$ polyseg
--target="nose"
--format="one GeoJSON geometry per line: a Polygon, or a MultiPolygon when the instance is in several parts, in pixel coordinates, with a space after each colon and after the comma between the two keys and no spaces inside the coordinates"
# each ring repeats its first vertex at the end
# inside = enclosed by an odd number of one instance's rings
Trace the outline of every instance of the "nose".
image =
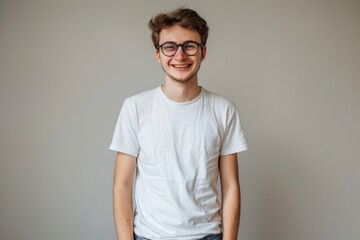
{"type": "Polygon", "coordinates": [[[183,59],[187,57],[187,55],[183,50],[182,46],[178,46],[178,48],[174,56],[172,56],[176,59],[183,59]]]}

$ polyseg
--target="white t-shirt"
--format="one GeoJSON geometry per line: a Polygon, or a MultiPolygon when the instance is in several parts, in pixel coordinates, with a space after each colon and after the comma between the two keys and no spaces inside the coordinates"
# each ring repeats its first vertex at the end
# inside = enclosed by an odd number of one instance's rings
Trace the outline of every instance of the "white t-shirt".
{"type": "Polygon", "coordinates": [[[221,232],[221,217],[220,212],[221,206],[217,189],[218,169],[218,155],[224,155],[245,151],[247,147],[236,108],[231,102],[202,88],[201,92],[198,97],[189,102],[180,103],[169,100],[162,91],[160,86],[156,88],[130,97],[125,100],[117,122],[110,149],[137,157],[137,168],[135,182],[135,195],[134,230],[137,235],[151,239],[185,239],[199,239],[208,234],[213,234],[221,232]]]}

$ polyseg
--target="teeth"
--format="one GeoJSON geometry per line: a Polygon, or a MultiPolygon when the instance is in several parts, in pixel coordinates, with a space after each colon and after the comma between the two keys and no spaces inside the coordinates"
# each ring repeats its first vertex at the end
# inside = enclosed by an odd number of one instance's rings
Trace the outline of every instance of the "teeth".
{"type": "Polygon", "coordinates": [[[174,67],[179,68],[186,68],[190,65],[174,65],[174,67]]]}

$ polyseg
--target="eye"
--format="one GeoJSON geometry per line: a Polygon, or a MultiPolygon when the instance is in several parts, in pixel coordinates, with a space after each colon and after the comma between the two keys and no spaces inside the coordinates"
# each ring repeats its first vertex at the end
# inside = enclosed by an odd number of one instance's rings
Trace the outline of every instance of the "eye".
{"type": "Polygon", "coordinates": [[[171,43],[167,43],[169,44],[164,44],[162,47],[162,49],[168,51],[172,51],[176,50],[176,45],[171,43]]]}
{"type": "Polygon", "coordinates": [[[197,48],[197,44],[196,44],[192,42],[189,42],[184,44],[184,49],[188,50],[192,50],[197,48]]]}

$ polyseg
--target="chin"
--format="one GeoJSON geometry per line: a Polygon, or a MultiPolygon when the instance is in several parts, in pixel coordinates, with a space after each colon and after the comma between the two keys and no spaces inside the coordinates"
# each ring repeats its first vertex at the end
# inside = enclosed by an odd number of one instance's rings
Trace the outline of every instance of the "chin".
{"type": "Polygon", "coordinates": [[[171,80],[172,79],[174,81],[182,83],[187,83],[193,81],[195,79],[194,76],[187,77],[183,78],[178,78],[171,76],[169,76],[171,80]]]}

